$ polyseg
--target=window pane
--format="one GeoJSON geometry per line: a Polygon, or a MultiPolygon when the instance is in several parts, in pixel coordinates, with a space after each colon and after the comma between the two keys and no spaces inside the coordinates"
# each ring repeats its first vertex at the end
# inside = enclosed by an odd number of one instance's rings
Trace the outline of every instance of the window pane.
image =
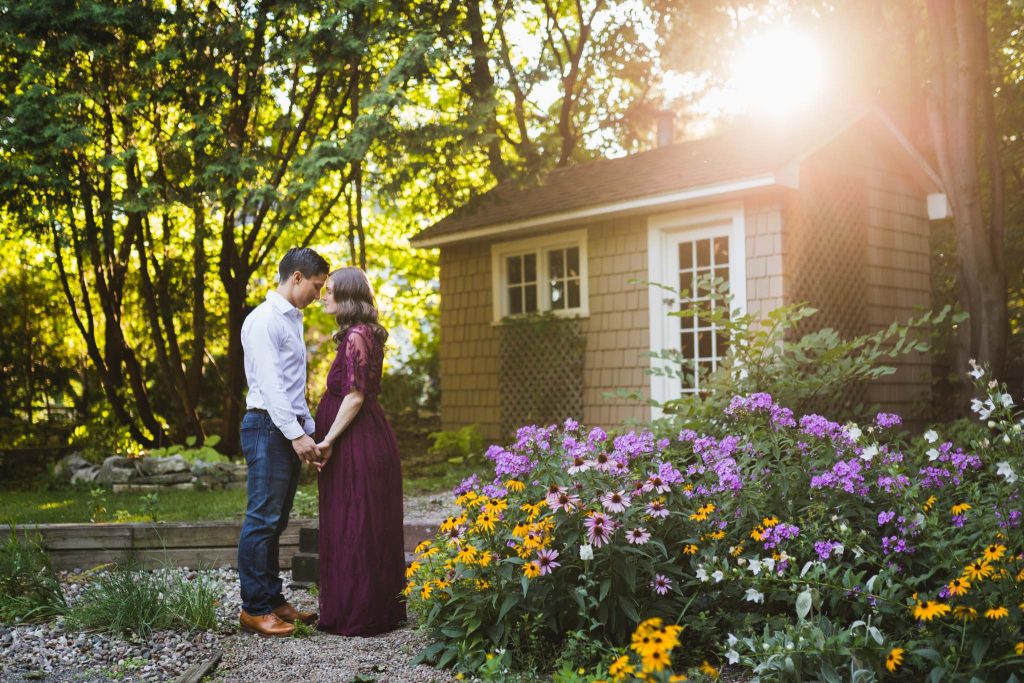
{"type": "Polygon", "coordinates": [[[695,297],[709,297],[711,292],[709,280],[712,273],[710,269],[701,269],[696,272],[695,297]]]}
{"type": "Polygon", "coordinates": [[[729,275],[728,266],[715,268],[714,275],[715,278],[720,278],[728,283],[729,279],[729,275]]]}
{"type": "Polygon", "coordinates": [[[714,239],[714,263],[717,265],[727,265],[729,250],[727,237],[720,237],[714,239]]]}
{"type": "Polygon", "coordinates": [[[522,282],[522,278],[521,257],[519,256],[507,257],[508,284],[517,284],[522,282]]]}
{"type": "Polygon", "coordinates": [[[523,256],[524,268],[523,267],[524,273],[523,281],[528,283],[537,281],[536,254],[527,254],[523,256]]]}
{"type": "Polygon", "coordinates": [[[551,280],[565,278],[564,269],[564,261],[563,257],[564,253],[562,250],[556,250],[548,252],[549,262],[549,276],[553,279],[551,280]]]}
{"type": "Polygon", "coordinates": [[[705,359],[712,357],[712,332],[709,330],[706,330],[697,332],[698,344],[698,354],[700,358],[705,359]]]}
{"type": "Polygon", "coordinates": [[[568,275],[572,277],[579,277],[580,271],[580,256],[578,247],[572,247],[566,250],[567,268],[568,275]]]}
{"type": "Polygon", "coordinates": [[[704,239],[696,241],[697,263],[698,268],[703,267],[708,267],[711,265],[710,250],[711,245],[709,239],[704,239]]]}
{"type": "Polygon", "coordinates": [[[694,353],[694,340],[692,331],[684,330],[681,335],[681,339],[680,352],[683,358],[688,361],[693,358],[694,353]]]}
{"type": "Polygon", "coordinates": [[[537,312],[537,286],[535,285],[524,285],[523,289],[525,294],[524,311],[528,313],[537,312]]]}
{"type": "Polygon", "coordinates": [[[551,307],[553,309],[563,309],[566,307],[565,294],[564,289],[565,285],[564,281],[552,280],[550,289],[551,307]]]}
{"type": "Polygon", "coordinates": [[[683,390],[691,389],[696,386],[694,377],[693,362],[688,360],[683,363],[680,369],[682,374],[681,381],[683,390]]]}
{"type": "Polygon", "coordinates": [[[679,244],[679,269],[684,270],[689,269],[693,267],[693,242],[684,242],[679,244]]]}
{"type": "Polygon", "coordinates": [[[522,287],[518,286],[513,286],[508,288],[508,311],[510,315],[520,314],[523,312],[522,299],[522,287]]]}
{"type": "Polygon", "coordinates": [[[581,296],[580,281],[577,279],[567,281],[567,308],[580,308],[581,304],[581,296]]]}
{"type": "Polygon", "coordinates": [[[716,332],[715,339],[716,337],[716,346],[715,353],[716,357],[721,358],[727,354],[728,348],[728,340],[727,335],[721,332],[716,332]]]}

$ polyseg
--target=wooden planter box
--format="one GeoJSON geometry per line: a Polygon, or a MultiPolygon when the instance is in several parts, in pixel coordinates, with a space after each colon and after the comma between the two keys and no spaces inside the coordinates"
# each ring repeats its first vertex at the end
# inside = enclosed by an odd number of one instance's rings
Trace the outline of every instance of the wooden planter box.
{"type": "MultiPolygon", "coordinates": [[[[63,524],[21,525],[13,528],[19,538],[38,533],[42,538],[42,544],[56,569],[89,569],[101,564],[121,562],[131,558],[144,568],[167,566],[189,567],[194,569],[236,567],[237,545],[241,530],[241,521],[209,521],[201,522],[63,524]]],[[[300,530],[318,527],[316,519],[292,519],[280,539],[280,557],[282,569],[291,569],[293,556],[299,551],[300,530]]],[[[432,536],[437,526],[411,523],[404,526],[404,547],[408,553],[421,541],[432,536]]]]}

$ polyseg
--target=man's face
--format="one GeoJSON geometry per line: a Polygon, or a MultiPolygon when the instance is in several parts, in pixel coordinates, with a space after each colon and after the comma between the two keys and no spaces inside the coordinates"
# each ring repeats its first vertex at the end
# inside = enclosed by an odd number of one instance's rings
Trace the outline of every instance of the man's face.
{"type": "Polygon", "coordinates": [[[298,308],[304,308],[314,301],[320,298],[321,292],[326,282],[328,276],[325,274],[318,274],[310,278],[305,278],[302,274],[297,272],[299,278],[296,289],[296,299],[298,303],[298,308]]]}

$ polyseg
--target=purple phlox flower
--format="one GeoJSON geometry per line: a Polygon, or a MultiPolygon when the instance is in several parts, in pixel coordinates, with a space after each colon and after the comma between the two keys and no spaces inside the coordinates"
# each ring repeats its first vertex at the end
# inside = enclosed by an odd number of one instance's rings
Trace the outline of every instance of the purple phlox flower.
{"type": "Polygon", "coordinates": [[[659,477],[667,484],[672,485],[683,483],[684,479],[682,473],[671,464],[672,463],[664,462],[659,465],[658,472],[659,477]]]}
{"type": "Polygon", "coordinates": [[[616,454],[624,455],[627,460],[632,460],[641,455],[653,453],[654,449],[654,434],[648,431],[644,431],[638,434],[634,430],[614,438],[613,444],[616,454]]]}
{"type": "Polygon", "coordinates": [[[477,486],[479,477],[475,474],[473,474],[461,481],[460,484],[453,489],[453,494],[457,497],[462,495],[473,489],[477,486]]]}
{"type": "Polygon", "coordinates": [[[814,414],[804,415],[800,420],[800,428],[803,433],[822,439],[829,439],[838,450],[842,448],[853,449],[855,445],[853,439],[843,426],[822,416],[814,414]]]}
{"type": "Polygon", "coordinates": [[[682,429],[677,436],[677,440],[681,442],[690,442],[694,441],[698,437],[697,432],[691,429],[682,429]]]}
{"type": "Polygon", "coordinates": [[[607,434],[601,428],[595,427],[589,432],[588,437],[588,443],[599,443],[604,442],[607,438],[607,434]]]}
{"type": "Polygon", "coordinates": [[[545,452],[551,450],[550,440],[557,428],[554,424],[546,427],[541,427],[534,425],[528,425],[518,429],[516,435],[516,441],[511,450],[529,455],[537,451],[545,452]]]}
{"type": "Polygon", "coordinates": [[[915,550],[910,546],[905,539],[897,535],[887,536],[882,538],[882,549],[885,554],[910,554],[915,550]]]}
{"type": "Polygon", "coordinates": [[[776,431],[782,427],[795,427],[796,423],[791,410],[777,405],[773,400],[770,394],[762,392],[752,394],[748,396],[734,396],[725,410],[727,415],[750,414],[768,414],[772,429],[776,431]]]}
{"type": "Polygon", "coordinates": [[[999,522],[1000,528],[1015,528],[1021,525],[1022,513],[1020,510],[1014,509],[1007,514],[1005,520],[998,510],[994,512],[995,517],[999,522]]]}
{"type": "Polygon", "coordinates": [[[655,499],[647,504],[645,510],[648,515],[655,518],[664,518],[669,516],[669,511],[660,499],[655,499]]]}
{"type": "Polygon", "coordinates": [[[482,493],[490,498],[500,498],[507,495],[507,491],[504,487],[500,485],[500,479],[497,483],[485,485],[482,489],[482,493]]]}
{"type": "Polygon", "coordinates": [[[615,529],[616,524],[613,520],[602,513],[596,511],[589,514],[583,523],[587,529],[587,535],[589,544],[595,547],[601,547],[610,540],[611,536],[615,529]]]}
{"type": "Polygon", "coordinates": [[[895,451],[890,451],[888,445],[883,445],[880,449],[882,464],[897,464],[903,462],[904,458],[903,452],[895,451]]]}
{"type": "Polygon", "coordinates": [[[732,455],[741,448],[742,443],[739,437],[730,435],[718,440],[710,436],[697,438],[693,445],[695,454],[699,455],[705,468],[714,472],[718,480],[711,488],[713,492],[736,491],[744,486],[737,462],[732,455]]]}
{"type": "Polygon", "coordinates": [[[568,432],[573,432],[579,429],[580,426],[578,422],[571,418],[567,418],[563,425],[563,431],[568,432]]]}
{"type": "Polygon", "coordinates": [[[861,472],[868,469],[868,465],[859,458],[853,458],[848,460],[836,462],[830,470],[820,475],[812,476],[810,484],[810,488],[842,489],[848,493],[864,496],[869,492],[869,488],[865,483],[865,479],[861,472]]]}
{"type": "Polygon", "coordinates": [[[953,515],[951,519],[952,525],[957,528],[961,528],[964,526],[966,519],[965,515],[959,514],[961,515],[953,515]]]}
{"type": "Polygon", "coordinates": [[[651,534],[643,527],[635,527],[626,532],[626,539],[630,544],[643,545],[651,538],[651,534]]]}
{"type": "Polygon", "coordinates": [[[536,562],[540,569],[540,574],[545,575],[550,573],[556,568],[560,566],[560,562],[555,561],[559,554],[557,550],[551,549],[543,549],[537,552],[536,562]]]}
{"type": "Polygon", "coordinates": [[[875,418],[875,424],[881,428],[890,428],[902,424],[902,419],[899,415],[891,413],[879,412],[875,418]]]}
{"type": "Polygon", "coordinates": [[[883,475],[878,477],[877,486],[887,492],[890,492],[894,489],[902,489],[907,488],[910,484],[909,478],[901,474],[893,476],[883,475]]]}
{"type": "Polygon", "coordinates": [[[800,530],[797,526],[785,523],[782,523],[765,530],[761,537],[761,542],[766,550],[774,549],[783,541],[795,538],[799,535],[800,530]]]}
{"type": "Polygon", "coordinates": [[[878,515],[877,521],[879,526],[883,526],[891,521],[895,518],[896,514],[894,511],[881,511],[878,515]]]}
{"type": "Polygon", "coordinates": [[[661,574],[656,574],[650,585],[657,594],[661,595],[665,595],[669,592],[671,585],[671,579],[661,574]]]}
{"type": "Polygon", "coordinates": [[[834,552],[837,551],[841,554],[843,547],[841,542],[826,539],[817,541],[814,544],[814,548],[820,559],[825,560],[829,559],[834,552]]]}
{"type": "Polygon", "coordinates": [[[495,466],[495,476],[500,479],[515,478],[522,478],[531,472],[537,466],[527,455],[511,452],[498,446],[492,446],[485,452],[485,457],[493,461],[495,466]]]}
{"type": "Polygon", "coordinates": [[[619,513],[624,512],[631,502],[631,497],[623,491],[612,491],[603,495],[600,500],[604,508],[609,511],[619,513]]]}
{"type": "Polygon", "coordinates": [[[941,488],[950,482],[956,485],[960,484],[965,473],[969,470],[979,470],[982,465],[981,460],[976,454],[968,454],[960,448],[953,449],[953,442],[945,442],[937,448],[938,455],[932,465],[920,469],[922,488],[941,488]]]}
{"type": "Polygon", "coordinates": [[[656,446],[659,451],[664,451],[670,444],[670,439],[664,438],[657,441],[656,446]]]}

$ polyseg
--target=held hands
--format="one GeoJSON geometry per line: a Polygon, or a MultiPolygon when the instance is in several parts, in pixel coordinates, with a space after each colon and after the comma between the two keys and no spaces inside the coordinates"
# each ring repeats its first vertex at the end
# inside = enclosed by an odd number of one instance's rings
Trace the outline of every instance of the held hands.
{"type": "Polygon", "coordinates": [[[323,469],[332,454],[332,442],[325,439],[316,445],[320,453],[320,458],[315,464],[319,472],[323,469]]]}
{"type": "Polygon", "coordinates": [[[320,461],[321,454],[320,450],[314,440],[308,435],[304,434],[302,436],[292,440],[293,449],[302,462],[312,464],[316,464],[320,461]]]}

